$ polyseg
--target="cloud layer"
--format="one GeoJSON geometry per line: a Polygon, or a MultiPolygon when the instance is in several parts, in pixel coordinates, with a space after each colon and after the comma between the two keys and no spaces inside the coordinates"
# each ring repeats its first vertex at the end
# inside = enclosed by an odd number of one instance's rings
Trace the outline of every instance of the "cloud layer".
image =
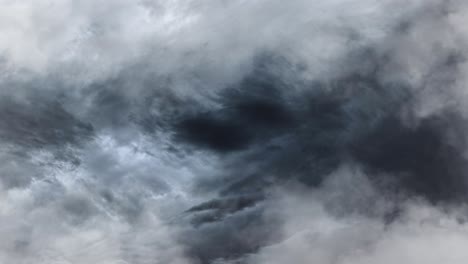
{"type": "Polygon", "coordinates": [[[465,26],[468,7],[464,1],[401,0],[257,1],[129,1],[79,1],[67,0],[27,2],[0,0],[0,263],[205,264],[321,263],[326,264],[411,263],[464,263],[468,257],[463,247],[468,242],[467,209],[466,85],[468,32],[465,26]]]}

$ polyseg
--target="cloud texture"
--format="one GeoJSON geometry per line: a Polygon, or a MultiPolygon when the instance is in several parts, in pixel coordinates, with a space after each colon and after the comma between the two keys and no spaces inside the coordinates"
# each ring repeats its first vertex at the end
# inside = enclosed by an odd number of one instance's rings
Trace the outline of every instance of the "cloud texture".
{"type": "Polygon", "coordinates": [[[218,1],[140,0],[95,1],[54,0],[22,1],[0,0],[0,238],[0,263],[95,264],[254,264],[311,263],[334,264],[401,263],[441,263],[464,264],[468,258],[464,245],[468,244],[467,109],[467,25],[468,6],[464,1],[404,0],[292,0],[218,1]]]}

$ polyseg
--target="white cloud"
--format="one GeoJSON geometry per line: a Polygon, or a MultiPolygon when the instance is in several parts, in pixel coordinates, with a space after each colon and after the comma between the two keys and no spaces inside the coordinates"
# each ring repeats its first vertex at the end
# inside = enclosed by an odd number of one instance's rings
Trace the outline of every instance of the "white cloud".
{"type": "Polygon", "coordinates": [[[389,212],[391,200],[383,198],[366,179],[365,175],[359,170],[342,167],[327,182],[323,187],[315,191],[292,189],[280,192],[276,201],[271,204],[273,214],[279,215],[285,221],[281,231],[285,240],[262,249],[248,258],[249,263],[258,264],[310,263],[341,264],[400,263],[404,264],[421,263],[444,263],[463,264],[468,257],[468,253],[463,247],[468,241],[468,225],[462,220],[467,208],[462,206],[449,209],[428,204],[422,200],[410,199],[401,204],[400,215],[393,221],[386,224],[383,220],[385,211],[389,212]],[[360,206],[368,214],[355,213],[340,215],[343,210],[359,210],[360,206]],[[380,211],[378,215],[370,213],[375,210],[380,211]],[[349,190],[355,188],[355,192],[349,190]]]}

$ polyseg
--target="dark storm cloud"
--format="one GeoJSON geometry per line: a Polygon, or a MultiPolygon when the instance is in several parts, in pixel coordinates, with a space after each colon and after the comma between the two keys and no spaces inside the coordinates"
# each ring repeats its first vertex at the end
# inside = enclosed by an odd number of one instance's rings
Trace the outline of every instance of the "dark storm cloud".
{"type": "Polygon", "coordinates": [[[448,255],[457,261],[466,259],[466,209],[461,208],[466,199],[466,95],[466,51],[465,6],[461,1],[401,0],[323,1],[229,1],[198,3],[190,1],[91,1],[15,3],[0,2],[0,35],[8,36],[1,41],[0,112],[0,226],[0,263],[115,263],[226,264],[340,263],[355,264],[380,263],[445,263],[448,255]],[[53,11],[57,16],[43,15],[53,11]]]}
{"type": "MultiPolygon", "coordinates": [[[[288,94],[287,90],[276,87],[278,81],[273,75],[264,72],[256,71],[254,76],[249,76],[235,88],[222,95],[223,108],[210,112],[201,113],[186,118],[176,126],[183,141],[216,151],[235,152],[251,148],[253,153],[249,153],[239,163],[254,161],[258,164],[256,178],[276,176],[287,180],[294,178],[313,186],[319,185],[323,177],[343,162],[350,159],[377,171],[403,175],[400,184],[409,191],[437,200],[454,199],[461,198],[465,186],[463,173],[465,160],[461,152],[464,140],[462,132],[467,122],[457,114],[455,109],[444,111],[412,123],[408,121],[404,111],[412,111],[415,94],[411,87],[384,84],[377,78],[377,72],[355,73],[330,83],[310,83],[303,91],[314,89],[323,90],[314,94],[305,92],[298,94],[294,103],[287,101],[287,97],[274,94],[288,94]],[[327,86],[333,86],[329,92],[325,92],[327,86]],[[448,142],[448,137],[452,137],[452,142],[448,142]]],[[[233,178],[243,182],[246,176],[240,166],[235,168],[233,178]]],[[[366,51],[361,58],[362,63],[367,63],[369,55],[366,51]]]]}
{"type": "Polygon", "coordinates": [[[467,163],[466,159],[461,151],[465,140],[460,134],[456,139],[456,145],[450,144],[447,140],[448,129],[453,129],[453,126],[462,126],[454,128],[458,134],[466,127],[466,121],[456,117],[454,118],[448,113],[443,113],[423,120],[416,127],[410,128],[404,126],[393,119],[382,121],[381,125],[367,137],[356,142],[352,151],[355,159],[362,162],[371,168],[390,173],[396,178],[403,190],[408,190],[424,196],[431,201],[435,202],[446,201],[466,201],[466,195],[465,191],[467,184],[465,175],[467,163]]]}
{"type": "Polygon", "coordinates": [[[177,128],[179,138],[197,145],[205,146],[214,150],[222,152],[245,149],[253,142],[272,134],[279,130],[285,130],[292,122],[293,117],[284,107],[280,101],[276,102],[270,98],[265,98],[264,94],[262,98],[249,98],[239,99],[233,102],[228,102],[233,105],[224,106],[222,110],[217,113],[200,113],[190,117],[187,117],[179,123],[177,128]]]}
{"type": "MultiPolygon", "coordinates": [[[[263,209],[260,205],[252,208],[245,208],[235,214],[225,217],[218,218],[218,220],[222,220],[222,224],[205,224],[210,222],[209,221],[195,229],[189,230],[183,233],[184,240],[180,242],[191,246],[188,249],[188,254],[196,261],[203,263],[210,263],[217,259],[237,259],[248,253],[256,251],[270,241],[275,241],[277,238],[277,229],[280,223],[275,219],[267,219],[262,216],[263,209]]],[[[240,204],[231,200],[230,203],[240,204]]],[[[222,210],[226,210],[225,206],[222,210]]]]}
{"type": "Polygon", "coordinates": [[[26,149],[33,148],[62,147],[69,145],[78,145],[91,138],[93,134],[93,127],[89,124],[82,122],[66,111],[59,102],[53,102],[33,101],[25,103],[17,103],[6,98],[2,100],[0,108],[0,117],[2,120],[0,127],[0,139],[7,143],[11,143],[26,149]]]}
{"type": "MultiPolygon", "coordinates": [[[[463,153],[465,138],[463,134],[467,122],[453,107],[423,118],[413,117],[419,89],[400,83],[385,83],[379,79],[381,62],[367,50],[351,60],[359,60],[364,66],[364,71],[352,72],[332,82],[316,82],[301,84],[311,88],[303,87],[298,93],[277,86],[281,82],[264,67],[221,95],[222,108],[208,112],[204,112],[189,116],[175,126],[180,140],[198,147],[228,155],[224,175],[218,175],[225,181],[221,185],[218,179],[211,183],[202,181],[203,188],[220,189],[219,198],[191,208],[188,212],[193,214],[192,222],[197,227],[202,224],[226,228],[243,232],[250,227],[238,226],[234,219],[228,220],[235,213],[244,211],[261,202],[272,186],[284,186],[292,182],[300,182],[313,190],[321,187],[331,172],[338,170],[341,165],[350,162],[362,167],[368,174],[373,185],[390,197],[423,197],[434,204],[466,201],[467,184],[465,174],[467,161],[463,153]]],[[[257,241],[255,248],[232,244],[218,245],[216,240],[204,247],[196,240],[189,245],[205,264],[217,258],[236,258],[240,255],[255,252],[257,248],[268,244],[269,240],[257,241]],[[230,255],[217,254],[225,251],[238,253],[230,255]],[[216,251],[209,250],[216,243],[216,251]]],[[[384,213],[385,220],[392,222],[399,213],[398,205],[384,213]]],[[[371,201],[365,201],[369,206],[359,212],[365,215],[373,215],[371,201]]],[[[274,225],[266,228],[256,228],[257,233],[274,232],[274,225]]],[[[330,211],[339,215],[356,206],[336,211],[331,204],[330,211]]],[[[251,220],[264,218],[262,211],[258,210],[251,220]]],[[[271,69],[277,69],[278,65],[271,61],[271,69]]],[[[234,240],[226,233],[229,242],[234,240]]]]}
{"type": "Polygon", "coordinates": [[[74,148],[79,148],[85,143],[90,141],[94,135],[94,128],[88,123],[82,122],[65,110],[61,104],[57,101],[50,102],[37,97],[37,100],[18,102],[15,99],[6,97],[1,99],[0,108],[0,118],[2,121],[0,125],[0,137],[2,157],[4,162],[1,167],[2,169],[2,183],[7,187],[19,187],[26,186],[33,179],[40,179],[44,177],[44,173],[43,166],[32,161],[40,151],[50,152],[53,153],[54,159],[75,165],[79,165],[80,161],[74,152],[74,148]]]}

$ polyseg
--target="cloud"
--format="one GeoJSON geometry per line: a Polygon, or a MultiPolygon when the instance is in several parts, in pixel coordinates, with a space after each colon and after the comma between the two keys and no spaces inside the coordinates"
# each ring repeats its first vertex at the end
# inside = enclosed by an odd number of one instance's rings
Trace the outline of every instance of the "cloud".
{"type": "Polygon", "coordinates": [[[449,209],[431,205],[419,199],[406,199],[396,220],[389,222],[381,221],[385,214],[394,209],[395,201],[380,196],[379,192],[370,185],[366,175],[352,167],[343,167],[334,173],[321,190],[313,191],[295,187],[285,191],[280,191],[276,202],[272,204],[272,211],[284,220],[281,230],[284,238],[281,242],[264,247],[257,253],[247,257],[247,263],[285,263],[291,261],[298,263],[318,262],[323,263],[413,263],[418,262],[437,263],[444,260],[453,263],[462,263],[467,258],[461,246],[468,240],[465,221],[466,208],[449,209]],[[342,215],[342,211],[353,210],[357,208],[368,211],[374,209],[374,214],[363,214],[356,211],[342,215]]]}
{"type": "Polygon", "coordinates": [[[175,264],[320,262],[344,264],[438,262],[463,263],[466,225],[466,109],[466,4],[462,1],[391,0],[271,1],[128,1],[48,1],[20,2],[0,0],[0,225],[0,263],[171,263],[175,264]]]}

